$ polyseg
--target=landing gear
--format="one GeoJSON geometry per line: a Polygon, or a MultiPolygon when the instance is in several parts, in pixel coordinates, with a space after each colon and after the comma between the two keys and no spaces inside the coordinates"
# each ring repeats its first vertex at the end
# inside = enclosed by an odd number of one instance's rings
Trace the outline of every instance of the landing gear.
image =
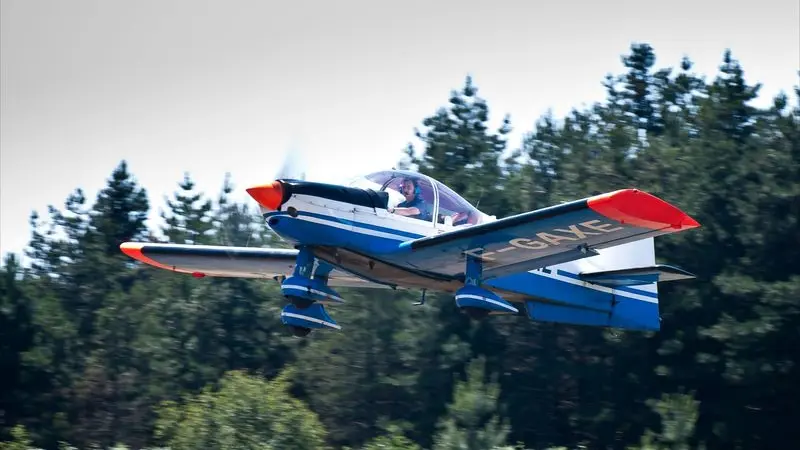
{"type": "Polygon", "coordinates": [[[305,298],[292,295],[285,296],[293,306],[294,305],[296,308],[303,309],[308,308],[312,303],[313,305],[313,300],[305,298]]]}
{"type": "Polygon", "coordinates": [[[490,312],[488,309],[481,308],[470,306],[464,306],[460,308],[462,312],[466,315],[471,319],[476,320],[480,320],[485,318],[489,316],[490,312]]]}
{"type": "Polygon", "coordinates": [[[489,315],[512,314],[518,314],[518,309],[498,295],[480,286],[482,279],[482,262],[477,258],[471,255],[467,255],[465,286],[455,292],[455,300],[457,305],[461,311],[474,320],[481,320],[489,315]]]}
{"type": "Polygon", "coordinates": [[[342,329],[328,314],[323,305],[333,303],[343,303],[343,299],[332,289],[327,284],[327,278],[324,273],[314,274],[314,257],[309,249],[302,247],[298,255],[293,275],[282,282],[281,291],[289,302],[283,309],[281,316],[282,323],[288,326],[294,335],[298,337],[305,337],[314,329],[326,328],[337,329],[342,329]]]}
{"type": "Polygon", "coordinates": [[[308,335],[312,330],[309,328],[291,325],[288,326],[292,332],[294,336],[299,337],[304,337],[308,335]]]}

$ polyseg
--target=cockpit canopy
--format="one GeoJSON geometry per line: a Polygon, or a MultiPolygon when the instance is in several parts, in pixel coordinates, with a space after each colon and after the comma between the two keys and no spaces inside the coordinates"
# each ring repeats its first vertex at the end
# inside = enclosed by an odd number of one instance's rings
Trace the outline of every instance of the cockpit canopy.
{"type": "Polygon", "coordinates": [[[435,179],[419,173],[402,170],[389,170],[372,173],[349,182],[350,187],[368,188],[377,191],[386,191],[389,195],[388,207],[393,208],[407,200],[403,193],[403,181],[410,180],[416,187],[417,195],[421,198],[430,214],[425,214],[426,217],[416,217],[419,219],[434,222],[441,224],[464,225],[473,225],[487,221],[488,217],[448,187],[435,179]]]}

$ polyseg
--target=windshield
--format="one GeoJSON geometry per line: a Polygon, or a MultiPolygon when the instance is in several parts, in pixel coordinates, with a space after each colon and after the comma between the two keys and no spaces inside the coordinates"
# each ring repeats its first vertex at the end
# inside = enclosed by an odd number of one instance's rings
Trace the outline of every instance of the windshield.
{"type": "Polygon", "coordinates": [[[435,211],[436,199],[436,191],[429,178],[417,173],[405,171],[382,171],[365,176],[366,183],[372,183],[373,189],[385,191],[389,194],[388,206],[390,211],[403,216],[432,223],[435,211]]]}
{"type": "Polygon", "coordinates": [[[439,223],[447,223],[455,226],[462,225],[473,225],[479,223],[481,218],[482,214],[468,202],[445,185],[437,181],[437,185],[439,200],[439,208],[438,212],[439,218],[439,223]]]}
{"type": "Polygon", "coordinates": [[[402,170],[391,170],[377,172],[352,180],[349,185],[353,187],[367,188],[379,191],[386,191],[389,195],[388,207],[409,217],[432,222],[435,213],[437,223],[457,226],[462,225],[473,225],[482,222],[483,214],[450,188],[440,182],[424,175],[414,172],[402,170]]]}

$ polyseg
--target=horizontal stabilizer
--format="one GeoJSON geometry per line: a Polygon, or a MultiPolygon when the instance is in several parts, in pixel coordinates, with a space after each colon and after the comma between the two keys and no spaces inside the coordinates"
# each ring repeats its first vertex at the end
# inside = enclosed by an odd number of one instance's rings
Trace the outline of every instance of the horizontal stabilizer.
{"type": "Polygon", "coordinates": [[[696,278],[695,275],[677,267],[666,265],[655,265],[646,267],[630,268],[616,270],[582,273],[578,275],[581,280],[608,287],[631,286],[650,284],[656,282],[668,282],[696,278]]]}

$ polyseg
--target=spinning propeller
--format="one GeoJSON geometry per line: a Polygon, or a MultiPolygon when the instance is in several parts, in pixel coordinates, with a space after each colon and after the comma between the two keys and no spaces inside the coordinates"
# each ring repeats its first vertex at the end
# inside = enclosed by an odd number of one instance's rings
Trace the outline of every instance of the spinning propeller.
{"type": "Polygon", "coordinates": [[[285,154],[283,163],[274,177],[274,179],[290,179],[305,180],[306,176],[305,168],[306,164],[305,152],[295,147],[290,149],[285,154]]]}
{"type": "Polygon", "coordinates": [[[285,153],[283,162],[275,174],[272,178],[274,180],[267,183],[250,187],[246,189],[247,193],[260,205],[262,210],[276,210],[280,204],[283,194],[281,186],[277,179],[287,179],[306,180],[306,174],[305,168],[306,164],[305,152],[300,150],[295,144],[285,153]]]}

